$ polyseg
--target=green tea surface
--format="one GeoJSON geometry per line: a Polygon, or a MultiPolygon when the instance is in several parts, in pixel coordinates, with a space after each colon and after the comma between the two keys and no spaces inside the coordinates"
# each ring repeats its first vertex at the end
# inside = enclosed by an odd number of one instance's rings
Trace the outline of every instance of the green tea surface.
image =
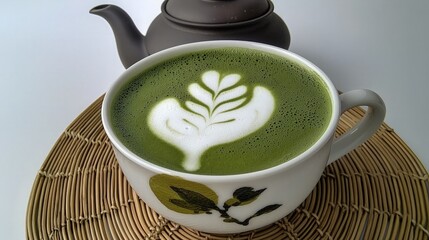
{"type": "MultiPolygon", "coordinates": [[[[159,137],[149,126],[148,117],[157,104],[168,98],[175,98],[182,109],[193,112],[185,102],[193,101],[202,106],[207,106],[193,96],[189,90],[190,86],[197,83],[214,96],[212,89],[203,83],[203,75],[209,71],[216,71],[221,79],[238,73],[240,78],[236,85],[225,89],[225,91],[244,86],[247,90],[242,96],[230,99],[224,103],[241,103],[241,105],[227,112],[233,112],[251,102],[255,93],[254,89],[261,87],[268,90],[274,98],[273,111],[266,123],[240,139],[210,147],[201,154],[201,165],[197,170],[189,171],[197,174],[216,175],[237,174],[251,172],[269,168],[288,161],[311,147],[325,131],[330,121],[332,112],[329,93],[323,80],[310,69],[296,62],[277,56],[252,50],[237,48],[225,48],[200,51],[174,58],[146,70],[123,85],[119,94],[114,97],[110,116],[115,133],[123,144],[140,157],[157,165],[174,170],[188,172],[182,165],[186,154],[180,148],[159,137]]],[[[216,130],[223,134],[234,133],[226,131],[219,123],[216,130]]]]}

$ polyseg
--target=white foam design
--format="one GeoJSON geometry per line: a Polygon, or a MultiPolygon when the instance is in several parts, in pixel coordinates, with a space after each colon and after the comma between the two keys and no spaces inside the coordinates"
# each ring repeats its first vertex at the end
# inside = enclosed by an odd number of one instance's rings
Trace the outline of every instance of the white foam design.
{"type": "Polygon", "coordinates": [[[168,98],[163,100],[156,104],[149,114],[148,119],[149,126],[152,132],[160,138],[183,151],[185,158],[182,164],[183,168],[189,171],[197,171],[200,167],[200,159],[203,153],[211,147],[222,144],[235,141],[244,137],[254,132],[260,128],[270,119],[275,107],[275,101],[273,96],[269,90],[261,86],[256,86],[253,90],[253,97],[245,104],[247,99],[246,95],[248,88],[243,85],[237,85],[241,78],[240,74],[233,74],[227,75],[221,79],[220,74],[216,71],[207,71],[202,76],[202,83],[204,87],[197,83],[189,84],[188,91],[194,99],[185,102],[184,107],[182,107],[176,98],[168,98]]]}

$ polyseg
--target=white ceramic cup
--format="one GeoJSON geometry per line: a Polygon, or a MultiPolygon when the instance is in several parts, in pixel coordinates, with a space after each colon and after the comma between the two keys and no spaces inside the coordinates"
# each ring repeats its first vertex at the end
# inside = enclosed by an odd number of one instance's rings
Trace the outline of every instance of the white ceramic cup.
{"type": "Polygon", "coordinates": [[[167,49],[143,59],[125,71],[106,94],[102,107],[102,120],[104,128],[110,140],[120,166],[130,184],[142,200],[157,212],[166,218],[179,224],[201,231],[213,233],[235,233],[256,229],[271,224],[284,217],[302,203],[311,192],[316,185],[323,172],[325,167],[353,149],[369,138],[379,127],[384,120],[385,112],[385,106],[381,98],[371,90],[356,90],[344,93],[339,95],[329,78],[316,66],[302,57],[283,49],[259,43],[239,41],[211,41],[188,44],[167,49]],[[268,169],[244,174],[215,176],[193,174],[175,171],[158,166],[134,154],[122,144],[112,130],[109,118],[112,101],[112,97],[122,84],[148,67],[155,65],[173,57],[198,50],[223,47],[241,47],[274,54],[303,64],[318,74],[325,82],[329,89],[332,108],[332,115],[327,129],[317,142],[300,155],[284,163],[268,169]],[[347,132],[338,138],[334,138],[334,133],[341,114],[348,109],[357,106],[368,106],[367,111],[363,119],[347,132]],[[176,206],[188,205],[181,210],[176,206]],[[167,199],[172,196],[176,199],[167,199]],[[165,194],[166,198],[160,195],[165,194]]]}

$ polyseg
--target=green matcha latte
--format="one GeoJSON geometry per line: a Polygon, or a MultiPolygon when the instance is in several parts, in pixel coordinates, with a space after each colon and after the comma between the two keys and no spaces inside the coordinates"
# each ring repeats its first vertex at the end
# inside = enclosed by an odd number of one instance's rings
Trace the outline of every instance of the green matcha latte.
{"type": "Polygon", "coordinates": [[[133,152],[145,160],[166,168],[178,171],[210,175],[241,174],[266,169],[288,161],[305,151],[317,141],[327,128],[332,114],[329,92],[322,78],[310,69],[299,63],[285,58],[254,50],[241,48],[220,48],[203,50],[169,59],[150,68],[126,82],[114,97],[110,117],[114,132],[122,143],[133,152]]]}

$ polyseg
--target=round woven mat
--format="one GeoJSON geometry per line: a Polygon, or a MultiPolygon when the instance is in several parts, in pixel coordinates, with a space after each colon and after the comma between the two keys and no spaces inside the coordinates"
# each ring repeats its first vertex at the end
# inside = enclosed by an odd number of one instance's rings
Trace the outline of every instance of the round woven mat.
{"type": "MultiPolygon", "coordinates": [[[[417,158],[401,139],[385,123],[374,136],[360,147],[328,166],[313,192],[295,211],[276,223],[258,230],[234,235],[213,235],[186,228],[169,221],[150,209],[132,190],[119,167],[101,123],[100,113],[102,98],[101,96],[68,127],[55,144],[37,175],[31,194],[27,211],[26,228],[28,239],[268,239],[429,239],[429,186],[428,173],[417,158]]],[[[341,134],[363,116],[363,109],[357,108],[349,111],[342,116],[337,133],[341,134]]]]}

